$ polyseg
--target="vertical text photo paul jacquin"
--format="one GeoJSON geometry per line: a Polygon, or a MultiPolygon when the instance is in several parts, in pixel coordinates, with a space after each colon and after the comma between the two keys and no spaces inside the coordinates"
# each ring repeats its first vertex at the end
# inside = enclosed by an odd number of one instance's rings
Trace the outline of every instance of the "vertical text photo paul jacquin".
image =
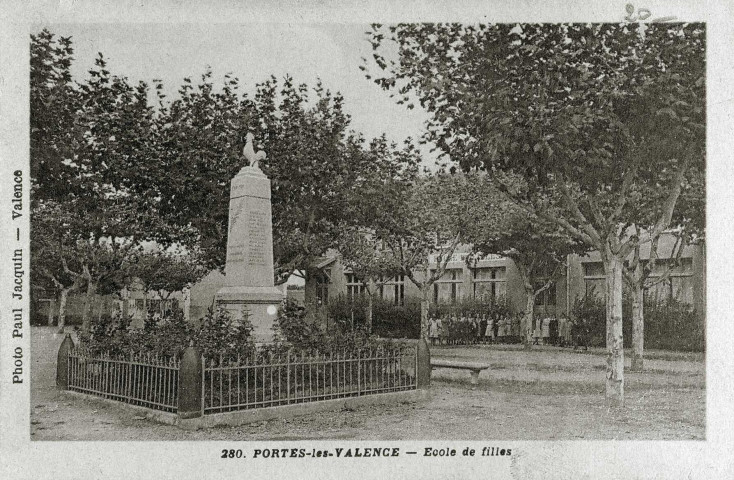
{"type": "Polygon", "coordinates": [[[284,25],[280,24],[38,24],[30,37],[31,277],[31,337],[31,437],[36,440],[301,439],[410,440],[705,439],[706,205],[706,25],[699,23],[503,24],[433,23],[284,25]]]}

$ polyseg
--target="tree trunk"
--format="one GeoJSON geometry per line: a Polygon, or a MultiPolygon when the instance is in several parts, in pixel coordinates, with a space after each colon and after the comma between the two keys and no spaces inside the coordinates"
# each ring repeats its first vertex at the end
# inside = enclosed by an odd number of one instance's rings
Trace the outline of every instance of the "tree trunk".
{"type": "Polygon", "coordinates": [[[101,320],[102,313],[103,309],[106,309],[106,302],[104,302],[101,298],[97,300],[97,308],[98,306],[97,313],[97,319],[99,323],[101,320]]]}
{"type": "Polygon", "coordinates": [[[424,285],[421,289],[421,298],[420,309],[421,311],[420,338],[428,342],[428,334],[429,328],[428,321],[429,303],[430,285],[424,285]]]}
{"type": "Polygon", "coordinates": [[[47,312],[47,326],[51,327],[52,325],[53,327],[53,321],[54,317],[53,313],[55,309],[55,304],[56,300],[54,299],[49,302],[49,304],[47,312]]]}
{"type": "Polygon", "coordinates": [[[82,320],[82,331],[86,333],[90,333],[90,325],[93,306],[92,298],[96,291],[96,285],[93,281],[88,281],[85,303],[82,320]]]}
{"type": "Polygon", "coordinates": [[[529,291],[526,289],[527,300],[526,301],[525,314],[523,317],[521,325],[521,333],[524,349],[529,351],[532,347],[532,324],[534,315],[535,295],[534,289],[529,291]]]}
{"type": "Polygon", "coordinates": [[[632,287],[632,344],[631,371],[643,371],[644,340],[644,292],[639,282],[632,287]]]}
{"type": "Polygon", "coordinates": [[[304,271],[304,280],[305,284],[304,289],[304,303],[307,305],[315,305],[317,301],[317,288],[322,288],[316,283],[315,272],[311,269],[307,267],[304,271]]]}
{"type": "Polygon", "coordinates": [[[59,329],[58,333],[64,333],[65,321],[66,309],[68,294],[72,288],[62,288],[60,294],[58,316],[58,325],[59,329]]]}
{"type": "Polygon", "coordinates": [[[607,365],[606,395],[607,403],[612,406],[624,406],[624,358],[622,324],[622,289],[623,259],[617,255],[607,251],[605,262],[606,282],[606,329],[607,365]]]}
{"type": "Polygon", "coordinates": [[[366,324],[367,332],[368,334],[372,334],[373,326],[373,296],[368,293],[367,298],[366,324]]]}

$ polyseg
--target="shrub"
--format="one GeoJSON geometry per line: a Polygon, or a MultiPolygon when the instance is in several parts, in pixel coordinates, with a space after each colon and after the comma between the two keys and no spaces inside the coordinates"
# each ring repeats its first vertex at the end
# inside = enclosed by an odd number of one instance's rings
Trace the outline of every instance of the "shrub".
{"type": "Polygon", "coordinates": [[[162,317],[158,314],[149,313],[142,329],[130,329],[131,317],[123,317],[119,312],[114,315],[105,315],[91,320],[89,334],[79,333],[80,345],[92,354],[102,354],[119,355],[132,353],[152,354],[163,357],[170,357],[178,355],[189,345],[197,345],[207,358],[217,358],[221,355],[226,358],[235,358],[239,355],[249,354],[255,348],[251,338],[252,327],[249,320],[235,321],[225,309],[209,309],[207,314],[200,322],[200,326],[196,327],[186,321],[181,310],[176,310],[162,317]]]}
{"type": "Polygon", "coordinates": [[[590,346],[605,346],[606,342],[606,309],[604,299],[596,295],[593,287],[584,297],[576,299],[572,308],[571,313],[572,328],[571,333],[574,340],[579,336],[583,338],[585,343],[590,346]]]}
{"type": "Polygon", "coordinates": [[[391,302],[381,300],[375,303],[373,310],[373,331],[375,335],[386,338],[406,338],[417,339],[420,335],[420,300],[413,298],[407,298],[403,305],[395,305],[391,302]]]}
{"type": "Polygon", "coordinates": [[[652,302],[645,302],[645,348],[691,351],[705,351],[705,320],[703,315],[691,308],[691,306],[676,299],[670,299],[666,301],[652,302]]]}
{"type": "MultiPolygon", "coordinates": [[[[396,305],[391,301],[375,298],[373,302],[372,318],[373,334],[386,338],[418,338],[420,331],[420,300],[415,298],[406,298],[403,305],[396,305]]],[[[329,334],[338,334],[346,332],[357,331],[366,332],[368,300],[363,297],[351,299],[342,295],[332,300],[327,307],[329,334]]]]}
{"type": "MultiPolygon", "coordinates": [[[[364,297],[350,298],[344,295],[340,295],[330,300],[326,310],[328,320],[329,332],[332,333],[366,329],[366,321],[367,301],[364,297]]],[[[374,307],[373,309],[373,325],[374,323],[374,307]]]]}
{"type": "MultiPolygon", "coordinates": [[[[408,338],[417,339],[420,334],[420,298],[406,298],[403,305],[395,305],[391,302],[380,299],[373,300],[373,333],[383,338],[408,338]]],[[[329,326],[338,332],[355,331],[365,331],[366,325],[367,299],[361,298],[350,299],[344,295],[332,300],[328,307],[329,326]]],[[[503,299],[494,302],[471,299],[465,299],[453,304],[431,304],[428,316],[446,317],[455,316],[460,317],[465,316],[470,317],[481,316],[486,314],[495,318],[512,318],[513,315],[503,299]]]]}
{"type": "Polygon", "coordinates": [[[192,343],[200,349],[205,357],[212,358],[219,356],[226,359],[233,359],[240,355],[249,355],[253,351],[255,346],[252,337],[252,326],[246,314],[241,320],[235,320],[228,311],[222,308],[216,309],[210,308],[205,316],[201,321],[200,327],[194,331],[192,343]]]}
{"type": "Polygon", "coordinates": [[[90,329],[88,333],[81,331],[79,333],[80,344],[91,353],[98,354],[103,353],[107,353],[111,355],[118,355],[135,351],[138,343],[131,333],[130,329],[131,317],[126,317],[118,313],[111,315],[105,314],[90,320],[90,329]]]}
{"type": "Polygon", "coordinates": [[[287,343],[299,349],[313,349],[323,342],[324,333],[317,324],[310,322],[306,319],[306,309],[295,301],[291,299],[287,299],[281,306],[273,326],[274,334],[274,343],[278,344],[287,343]]]}
{"type": "Polygon", "coordinates": [[[309,353],[328,353],[345,350],[350,351],[378,346],[386,342],[373,335],[368,335],[362,325],[357,328],[353,329],[341,322],[327,332],[320,324],[309,321],[306,309],[292,300],[286,300],[279,310],[278,317],[273,327],[275,333],[273,344],[267,347],[274,352],[279,352],[292,347],[309,353]]]}
{"type": "MultiPolygon", "coordinates": [[[[690,351],[705,351],[705,322],[703,316],[689,305],[674,298],[667,299],[646,299],[644,309],[644,338],[645,348],[690,351]]],[[[572,320],[574,324],[573,336],[580,334],[585,337],[590,346],[604,347],[606,343],[606,306],[604,298],[591,290],[586,296],[575,301],[572,311],[572,320]]],[[[623,298],[623,340],[625,346],[631,346],[632,335],[631,300],[626,294],[623,298]]]]}
{"type": "Polygon", "coordinates": [[[493,302],[479,299],[466,298],[452,304],[441,303],[437,305],[432,303],[429,312],[429,316],[444,317],[449,317],[453,316],[460,317],[472,317],[488,315],[494,318],[510,318],[513,316],[511,311],[504,298],[501,298],[493,302]]]}

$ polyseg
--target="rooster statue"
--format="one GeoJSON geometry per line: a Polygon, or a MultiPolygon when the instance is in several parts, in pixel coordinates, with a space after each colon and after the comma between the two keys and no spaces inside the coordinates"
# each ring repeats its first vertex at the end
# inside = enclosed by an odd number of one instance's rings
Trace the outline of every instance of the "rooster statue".
{"type": "Polygon", "coordinates": [[[259,170],[259,161],[266,159],[266,153],[262,151],[255,152],[254,148],[253,143],[254,136],[252,132],[248,132],[246,136],[246,144],[243,150],[243,155],[248,161],[251,167],[259,170]]]}

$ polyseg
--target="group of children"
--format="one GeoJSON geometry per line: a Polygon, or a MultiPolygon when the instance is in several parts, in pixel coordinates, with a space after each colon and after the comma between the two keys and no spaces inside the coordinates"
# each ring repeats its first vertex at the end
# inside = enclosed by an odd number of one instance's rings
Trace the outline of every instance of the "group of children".
{"type": "Polygon", "coordinates": [[[429,339],[432,345],[459,345],[513,342],[520,338],[520,316],[509,318],[497,315],[497,316],[486,315],[470,315],[466,316],[446,315],[441,317],[431,316],[429,320],[429,339]]]}
{"type": "Polygon", "coordinates": [[[571,344],[571,329],[572,325],[570,320],[564,316],[558,318],[548,317],[535,319],[532,331],[533,345],[539,345],[541,341],[543,345],[565,346],[571,344]]]}
{"type": "MultiPolygon", "coordinates": [[[[506,317],[498,315],[446,315],[439,317],[432,315],[429,319],[429,328],[428,335],[431,345],[460,345],[502,343],[517,343],[522,341],[521,322],[523,311],[513,317],[506,317]]],[[[566,346],[572,344],[572,323],[568,318],[562,316],[558,318],[552,317],[538,318],[533,321],[527,332],[528,337],[534,345],[545,345],[566,346]]]]}

